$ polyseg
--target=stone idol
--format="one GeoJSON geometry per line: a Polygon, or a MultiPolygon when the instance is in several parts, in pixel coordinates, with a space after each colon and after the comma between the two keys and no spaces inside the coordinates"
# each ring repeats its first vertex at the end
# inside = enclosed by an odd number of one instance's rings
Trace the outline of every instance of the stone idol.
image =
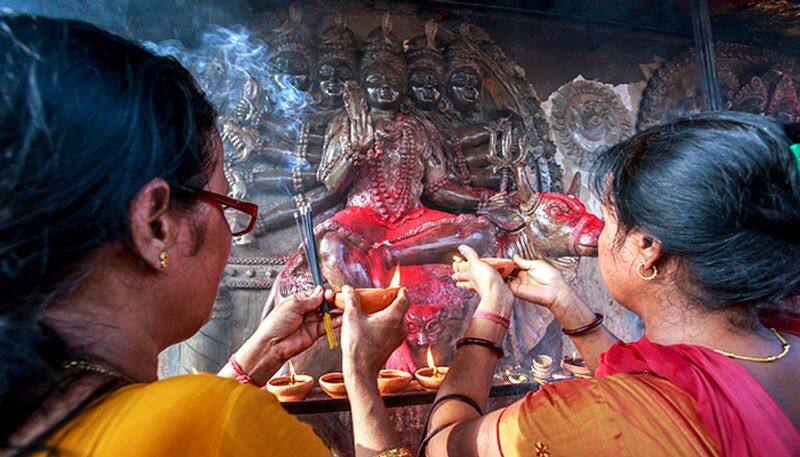
{"type": "MultiPolygon", "coordinates": [[[[341,9],[291,6],[253,24],[270,53],[242,84],[232,108],[221,112],[219,122],[226,154],[225,167],[232,194],[260,204],[259,222],[252,237],[236,240],[212,319],[199,334],[180,347],[171,371],[216,370],[279,299],[313,285],[292,216],[298,205],[311,205],[315,215],[315,236],[325,280],[330,287],[387,287],[396,269],[413,302],[405,318],[411,333],[389,360],[388,367],[410,371],[424,364],[428,349],[444,364],[452,358],[454,341],[462,335],[477,303],[475,295],[456,288],[450,277],[452,259],[458,245],[467,242],[488,257],[509,257],[518,252],[525,257],[546,259],[572,274],[580,256],[595,256],[602,223],[586,211],[577,194],[578,180],[563,192],[562,173],[554,158],[555,150],[539,100],[520,67],[510,60],[483,29],[440,15],[420,14],[413,5],[393,6],[391,11],[354,6],[341,9]]],[[[561,359],[560,329],[543,308],[520,302],[515,311],[500,370],[530,367],[533,355],[546,354],[561,359]]],[[[292,362],[299,372],[315,376],[341,369],[341,354],[322,341],[292,362]]],[[[347,416],[331,414],[303,418],[312,423],[338,454],[352,454],[347,416]]],[[[395,420],[410,448],[416,445],[424,419],[423,407],[395,410],[395,420]]]]}

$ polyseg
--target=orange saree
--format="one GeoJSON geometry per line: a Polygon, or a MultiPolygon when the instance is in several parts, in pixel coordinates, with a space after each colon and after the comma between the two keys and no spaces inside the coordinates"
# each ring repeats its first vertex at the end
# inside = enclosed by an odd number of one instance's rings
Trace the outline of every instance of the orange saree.
{"type": "Polygon", "coordinates": [[[621,374],[602,378],[579,379],[550,383],[504,410],[498,420],[497,431],[499,448],[503,457],[600,456],[697,456],[720,456],[714,443],[695,411],[695,402],[688,394],[665,379],[646,374],[621,374]]]}
{"type": "MultiPolygon", "coordinates": [[[[645,337],[634,343],[618,343],[601,356],[596,378],[565,381],[549,384],[503,411],[497,425],[498,444],[502,455],[547,457],[561,455],[703,455],[784,457],[800,455],[800,434],[772,398],[739,363],[708,349],[690,345],[657,345],[645,337]]],[[[800,335],[800,317],[793,315],[774,318],[764,323],[782,332],[800,335]]]]}
{"type": "MultiPolygon", "coordinates": [[[[644,337],[635,343],[618,343],[600,357],[597,377],[619,373],[649,373],[665,378],[688,393],[696,402],[698,415],[723,455],[730,456],[756,456],[787,457],[800,455],[800,435],[786,415],[762,386],[736,361],[706,348],[683,344],[664,346],[650,342],[644,337]]],[[[779,331],[800,336],[800,318],[796,315],[783,315],[761,320],[767,325],[779,331]]]]}

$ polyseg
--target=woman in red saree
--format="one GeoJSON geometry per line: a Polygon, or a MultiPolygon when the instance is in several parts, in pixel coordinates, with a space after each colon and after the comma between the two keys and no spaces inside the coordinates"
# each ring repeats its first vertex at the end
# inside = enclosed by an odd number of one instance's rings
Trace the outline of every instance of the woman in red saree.
{"type": "Polygon", "coordinates": [[[606,225],[600,239],[599,261],[603,278],[614,299],[644,319],[646,336],[633,344],[619,341],[601,325],[603,319],[578,298],[555,269],[544,262],[515,259],[522,271],[509,287],[471,248],[461,247],[469,265],[453,275],[459,286],[476,290],[482,300],[473,319],[433,407],[421,454],[433,456],[677,455],[800,456],[800,396],[796,381],[800,376],[800,320],[786,300],[800,293],[800,170],[792,148],[791,131],[766,118],[742,113],[715,113],[679,120],[643,132],[601,154],[595,168],[595,189],[601,197],[606,225]],[[506,327],[493,313],[508,318],[514,295],[550,308],[597,377],[551,383],[505,409],[483,414],[506,327]]]}

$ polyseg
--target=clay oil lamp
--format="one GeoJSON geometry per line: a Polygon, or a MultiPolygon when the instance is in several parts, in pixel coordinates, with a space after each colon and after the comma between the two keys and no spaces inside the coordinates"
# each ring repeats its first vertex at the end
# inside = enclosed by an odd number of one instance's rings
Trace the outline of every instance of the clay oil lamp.
{"type": "MultiPolygon", "coordinates": [[[[512,259],[502,258],[481,258],[482,261],[485,262],[497,270],[501,277],[508,278],[512,276],[518,269],[516,264],[512,259]]],[[[468,262],[461,257],[455,256],[453,266],[454,272],[458,273],[463,271],[467,268],[468,262]]]]}
{"type": "Polygon", "coordinates": [[[428,348],[427,357],[428,367],[424,367],[417,370],[414,375],[421,387],[430,390],[438,390],[445,378],[449,368],[445,366],[444,367],[436,366],[434,358],[430,347],[428,348]]]}
{"type": "Polygon", "coordinates": [[[551,356],[545,355],[537,355],[534,359],[532,365],[532,372],[535,377],[542,380],[550,378],[552,374],[552,370],[553,360],[551,356]]]}
{"type": "Polygon", "coordinates": [[[289,361],[290,376],[286,376],[276,377],[268,381],[267,386],[267,390],[278,398],[279,401],[284,402],[300,401],[306,397],[311,391],[314,384],[314,378],[308,375],[296,374],[293,364],[289,361]]]}
{"type": "MultiPolygon", "coordinates": [[[[400,290],[400,271],[398,265],[395,269],[392,280],[388,288],[358,288],[354,290],[359,298],[362,310],[366,314],[372,314],[382,310],[389,306],[396,298],[400,290]]],[[[334,301],[335,306],[344,310],[344,299],[341,293],[336,293],[334,301]]]]}
{"type": "Polygon", "coordinates": [[[412,379],[412,375],[407,372],[399,370],[392,370],[384,369],[379,372],[377,382],[378,380],[378,385],[381,395],[387,395],[397,393],[403,391],[410,383],[412,379]]]}
{"type": "Polygon", "coordinates": [[[339,372],[325,373],[319,379],[319,383],[322,390],[329,396],[333,398],[346,398],[347,396],[343,373],[339,372]]]}
{"type": "Polygon", "coordinates": [[[592,375],[591,371],[588,368],[586,362],[573,351],[572,356],[565,356],[561,363],[561,367],[565,370],[577,376],[582,377],[591,377],[592,375]]]}

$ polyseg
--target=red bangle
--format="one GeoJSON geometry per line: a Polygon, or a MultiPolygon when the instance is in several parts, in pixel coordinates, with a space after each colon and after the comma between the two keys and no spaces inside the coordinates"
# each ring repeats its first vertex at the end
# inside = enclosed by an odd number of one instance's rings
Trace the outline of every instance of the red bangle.
{"type": "Polygon", "coordinates": [[[562,333],[569,336],[576,336],[581,335],[587,333],[592,330],[601,325],[604,319],[603,315],[599,313],[595,313],[595,319],[589,324],[579,327],[575,329],[562,329],[562,333]]]}
{"type": "Polygon", "coordinates": [[[238,382],[241,384],[251,384],[260,388],[265,386],[264,385],[260,385],[255,382],[252,377],[245,372],[235,359],[235,354],[232,354],[229,360],[231,366],[237,375],[236,380],[238,382]]]}
{"type": "Polygon", "coordinates": [[[474,317],[487,319],[500,325],[507,329],[509,328],[510,324],[510,320],[496,313],[490,311],[478,309],[475,312],[473,316],[474,317]]]}

